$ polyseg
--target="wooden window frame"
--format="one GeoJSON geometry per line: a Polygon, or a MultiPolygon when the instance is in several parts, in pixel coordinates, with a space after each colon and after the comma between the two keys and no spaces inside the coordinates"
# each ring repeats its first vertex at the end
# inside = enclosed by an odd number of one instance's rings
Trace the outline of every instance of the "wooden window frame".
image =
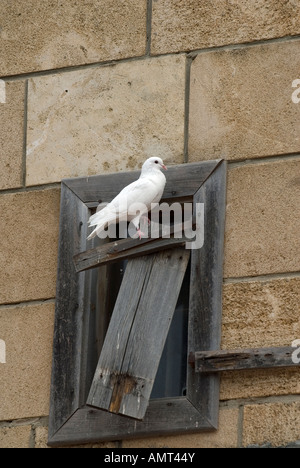
{"type": "MultiPolygon", "coordinates": [[[[61,188],[61,207],[56,301],[49,425],[49,446],[57,446],[169,434],[217,430],[218,425],[219,403],[219,374],[202,374],[197,372],[192,362],[188,363],[186,396],[151,400],[143,422],[87,406],[86,401],[96,364],[93,331],[95,324],[94,304],[96,300],[93,286],[95,279],[95,270],[91,269],[77,273],[73,261],[74,256],[87,250],[87,222],[93,208],[102,202],[109,202],[126,185],[137,179],[139,171],[62,180],[61,188]]],[[[162,201],[173,202],[191,201],[204,204],[204,246],[200,249],[191,251],[191,267],[189,313],[188,355],[200,351],[219,350],[221,333],[223,264],[226,185],[226,163],[222,159],[204,162],[171,166],[167,173],[167,182],[162,201]]]]}

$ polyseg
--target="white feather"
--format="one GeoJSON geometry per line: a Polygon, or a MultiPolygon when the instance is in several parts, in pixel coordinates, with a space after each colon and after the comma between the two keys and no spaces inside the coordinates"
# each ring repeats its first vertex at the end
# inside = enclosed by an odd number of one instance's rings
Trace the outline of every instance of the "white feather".
{"type": "Polygon", "coordinates": [[[166,181],[165,176],[161,173],[161,169],[167,169],[160,158],[153,157],[146,160],[142,167],[141,175],[138,180],[128,185],[105,207],[90,217],[89,222],[89,226],[97,226],[88,237],[88,241],[104,230],[109,224],[116,223],[125,220],[133,222],[137,229],[139,225],[140,217],[149,211],[152,203],[158,203],[162,196],[166,181]],[[138,203],[142,204],[145,208],[137,214],[132,208],[138,203]]]}

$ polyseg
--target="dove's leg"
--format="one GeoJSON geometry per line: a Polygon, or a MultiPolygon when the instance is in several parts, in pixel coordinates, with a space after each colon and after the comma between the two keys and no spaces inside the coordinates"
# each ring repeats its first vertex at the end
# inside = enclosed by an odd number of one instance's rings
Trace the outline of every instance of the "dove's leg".
{"type": "Polygon", "coordinates": [[[142,236],[145,236],[145,232],[144,234],[138,226],[137,231],[137,235],[136,233],[135,237],[139,237],[140,241],[142,238],[142,236]]]}
{"type": "Polygon", "coordinates": [[[140,222],[141,218],[145,218],[147,216],[140,215],[140,214],[134,218],[131,222],[135,227],[137,232],[134,236],[134,238],[138,236],[141,241],[142,237],[147,237],[147,235],[143,232],[141,230],[140,226],[140,222]]]}
{"type": "Polygon", "coordinates": [[[146,236],[148,235],[141,231],[141,226],[144,231],[144,228],[147,233],[148,231],[148,229],[151,224],[151,222],[147,215],[142,215],[140,219],[140,221],[139,226],[136,227],[139,238],[140,240],[142,237],[148,237],[146,236]]]}

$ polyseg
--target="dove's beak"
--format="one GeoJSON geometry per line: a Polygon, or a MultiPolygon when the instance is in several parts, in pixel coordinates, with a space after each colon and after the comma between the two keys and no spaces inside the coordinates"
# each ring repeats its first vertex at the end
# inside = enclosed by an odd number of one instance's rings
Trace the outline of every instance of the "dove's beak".
{"type": "Polygon", "coordinates": [[[162,163],[162,168],[165,170],[167,170],[167,167],[163,164],[162,163]]]}

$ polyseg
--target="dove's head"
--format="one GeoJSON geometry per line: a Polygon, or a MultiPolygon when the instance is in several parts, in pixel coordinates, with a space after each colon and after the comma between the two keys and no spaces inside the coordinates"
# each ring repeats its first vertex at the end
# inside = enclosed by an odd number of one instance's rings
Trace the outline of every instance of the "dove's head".
{"type": "Polygon", "coordinates": [[[142,167],[142,171],[162,170],[161,169],[167,170],[167,168],[164,164],[162,159],[158,157],[151,157],[145,161],[142,167]]]}

